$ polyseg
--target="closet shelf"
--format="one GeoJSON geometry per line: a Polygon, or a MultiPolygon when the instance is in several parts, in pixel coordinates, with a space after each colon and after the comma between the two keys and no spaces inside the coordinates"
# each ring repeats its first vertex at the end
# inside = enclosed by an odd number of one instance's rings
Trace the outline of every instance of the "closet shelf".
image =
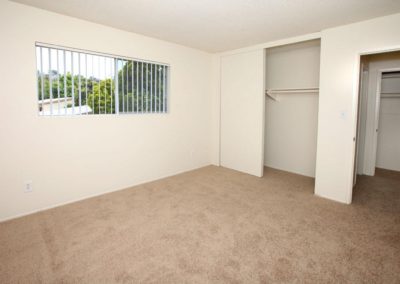
{"type": "Polygon", "coordinates": [[[400,98],[400,93],[381,93],[381,98],[400,98]]]}
{"type": "Polygon", "coordinates": [[[315,94],[319,93],[319,88],[298,88],[296,89],[273,89],[267,90],[266,89],[265,94],[271,98],[276,101],[277,100],[277,96],[275,95],[284,94],[292,94],[311,93],[315,93],[315,94]]]}
{"type": "Polygon", "coordinates": [[[390,73],[391,72],[387,73],[383,73],[382,75],[382,78],[400,78],[400,72],[396,72],[390,73]]]}

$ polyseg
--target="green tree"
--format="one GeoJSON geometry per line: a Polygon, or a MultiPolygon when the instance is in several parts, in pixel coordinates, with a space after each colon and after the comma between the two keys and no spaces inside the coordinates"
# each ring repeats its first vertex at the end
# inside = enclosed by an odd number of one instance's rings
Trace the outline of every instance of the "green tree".
{"type": "MultiPolygon", "coordinates": [[[[66,75],[60,74],[55,70],[51,70],[48,74],[37,72],[38,100],[54,98],[74,98],[74,106],[87,105],[92,108],[92,113],[96,114],[103,113],[115,113],[115,78],[107,78],[102,80],[92,77],[87,78],[81,75],[73,75],[69,71],[66,75]]],[[[163,109],[165,98],[163,97],[165,84],[164,81],[162,65],[131,61],[119,61],[118,74],[118,107],[120,112],[155,112],[163,109]]]]}
{"type": "Polygon", "coordinates": [[[114,85],[112,79],[108,78],[109,79],[101,80],[98,84],[94,84],[92,93],[88,94],[87,100],[86,104],[92,109],[92,114],[108,114],[115,113],[115,109],[113,99],[114,101],[114,85]]]}
{"type": "Polygon", "coordinates": [[[164,88],[161,65],[142,63],[144,62],[127,61],[118,72],[119,108],[120,112],[124,110],[127,112],[155,112],[164,108],[164,100],[163,96],[164,88]]]}

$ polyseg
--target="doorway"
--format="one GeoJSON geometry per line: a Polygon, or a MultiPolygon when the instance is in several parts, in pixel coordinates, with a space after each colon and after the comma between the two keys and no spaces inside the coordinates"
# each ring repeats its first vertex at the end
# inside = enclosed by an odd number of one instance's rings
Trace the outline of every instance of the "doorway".
{"type": "Polygon", "coordinates": [[[355,164],[354,185],[356,184],[357,175],[363,175],[374,176],[377,168],[380,169],[400,172],[400,66],[400,51],[390,52],[361,56],[360,63],[360,79],[357,133],[355,164]]]}

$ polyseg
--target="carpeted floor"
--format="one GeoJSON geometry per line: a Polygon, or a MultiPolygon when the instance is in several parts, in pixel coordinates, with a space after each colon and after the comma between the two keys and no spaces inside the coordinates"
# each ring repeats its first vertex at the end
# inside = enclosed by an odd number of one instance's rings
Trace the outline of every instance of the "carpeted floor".
{"type": "Polygon", "coordinates": [[[143,185],[79,202],[14,220],[0,223],[0,283],[112,283],[116,282],[169,283],[261,283],[283,282],[334,283],[400,283],[400,175],[379,170],[376,177],[360,177],[354,196],[354,202],[351,207],[313,196],[313,179],[267,168],[264,178],[258,178],[223,168],[210,166],[201,169],[143,185]]]}

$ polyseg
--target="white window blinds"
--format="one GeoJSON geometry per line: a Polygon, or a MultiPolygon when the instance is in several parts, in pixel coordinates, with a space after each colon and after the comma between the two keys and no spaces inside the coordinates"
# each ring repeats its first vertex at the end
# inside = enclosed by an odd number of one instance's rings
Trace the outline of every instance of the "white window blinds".
{"type": "Polygon", "coordinates": [[[71,49],[41,44],[36,44],[37,68],[38,106],[40,115],[48,116],[67,115],[121,114],[152,113],[167,113],[168,85],[169,66],[163,63],[151,62],[71,49]]]}

